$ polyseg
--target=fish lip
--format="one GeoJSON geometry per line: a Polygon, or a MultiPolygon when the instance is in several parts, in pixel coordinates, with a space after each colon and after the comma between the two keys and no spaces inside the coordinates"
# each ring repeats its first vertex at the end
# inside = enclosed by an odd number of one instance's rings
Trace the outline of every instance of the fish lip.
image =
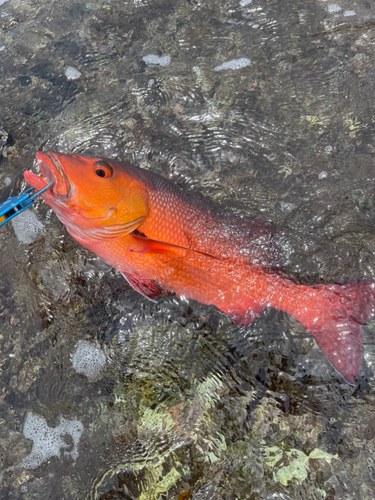
{"type": "Polygon", "coordinates": [[[36,155],[36,159],[42,175],[43,179],[48,182],[53,181],[52,191],[54,195],[59,197],[60,199],[67,200],[72,197],[74,193],[74,189],[67,176],[62,165],[56,155],[53,152],[49,151],[45,153],[39,152],[36,155]]]}

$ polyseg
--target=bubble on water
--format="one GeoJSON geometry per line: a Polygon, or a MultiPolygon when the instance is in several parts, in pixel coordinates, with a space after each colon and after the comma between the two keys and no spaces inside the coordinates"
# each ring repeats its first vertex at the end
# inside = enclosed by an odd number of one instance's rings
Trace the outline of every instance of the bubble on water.
{"type": "Polygon", "coordinates": [[[336,4],[332,4],[328,5],[328,12],[331,13],[335,13],[341,10],[341,7],[336,4]]]}
{"type": "Polygon", "coordinates": [[[65,71],[65,73],[66,77],[70,80],[74,80],[80,78],[81,74],[81,72],[73,67],[68,66],[65,71]]]}
{"type": "Polygon", "coordinates": [[[102,350],[95,346],[89,342],[85,341],[79,341],[76,347],[76,350],[72,357],[72,363],[74,370],[86,376],[91,379],[95,379],[99,377],[106,363],[106,357],[102,350]]]}
{"type": "Polygon", "coordinates": [[[171,57],[169,56],[164,56],[160,57],[154,54],[149,54],[147,55],[142,57],[142,59],[148,66],[152,66],[159,65],[164,67],[169,66],[169,65],[171,61],[171,57]]]}
{"type": "Polygon", "coordinates": [[[282,202],[280,202],[280,204],[281,210],[285,213],[289,213],[296,208],[296,205],[292,203],[282,202]]]}
{"type": "Polygon", "coordinates": [[[327,154],[329,154],[333,152],[333,147],[330,145],[329,145],[324,148],[324,152],[327,154]]]}
{"type": "Polygon", "coordinates": [[[10,177],[5,177],[3,183],[4,181],[4,185],[7,186],[11,184],[11,182],[12,182],[10,177]]]}
{"type": "Polygon", "coordinates": [[[24,426],[23,433],[25,438],[33,440],[33,446],[30,454],[22,460],[18,467],[29,469],[34,469],[55,455],[60,458],[62,451],[64,455],[70,455],[75,463],[78,456],[77,446],[83,430],[83,426],[81,422],[77,420],[67,420],[61,417],[59,426],[53,428],[48,426],[45,419],[30,412],[27,416],[24,426]],[[72,446],[63,439],[65,435],[71,435],[73,442],[73,448],[70,452],[66,450],[72,446]]]}
{"type": "Polygon", "coordinates": [[[357,15],[356,14],[355,11],[349,10],[348,10],[344,12],[344,17],[348,17],[357,15]]]}
{"type": "Polygon", "coordinates": [[[249,59],[245,58],[241,58],[239,59],[235,59],[225,62],[219,66],[217,66],[212,70],[215,71],[220,71],[229,69],[233,70],[237,70],[245,67],[249,65],[250,65],[251,61],[249,59]]]}
{"type": "Polygon", "coordinates": [[[45,419],[29,412],[25,421],[23,431],[24,437],[33,441],[31,453],[22,460],[18,465],[10,467],[4,470],[0,476],[0,480],[5,472],[15,470],[20,468],[31,469],[35,469],[54,456],[61,458],[61,455],[72,457],[74,464],[78,456],[78,444],[83,430],[83,426],[81,422],[77,420],[70,420],[60,417],[60,422],[58,426],[54,428],[48,426],[45,419]],[[63,438],[68,435],[72,437],[73,444],[68,442],[63,438]]]}
{"type": "Polygon", "coordinates": [[[25,244],[29,244],[35,241],[38,237],[40,233],[44,231],[44,226],[38,219],[35,213],[31,210],[26,210],[13,218],[11,221],[14,230],[18,241],[25,244]]]}

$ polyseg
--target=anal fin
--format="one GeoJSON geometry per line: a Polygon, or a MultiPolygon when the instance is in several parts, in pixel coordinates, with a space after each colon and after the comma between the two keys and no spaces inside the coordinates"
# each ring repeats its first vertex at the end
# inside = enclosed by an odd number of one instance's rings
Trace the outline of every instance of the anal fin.
{"type": "Polygon", "coordinates": [[[157,303],[157,299],[161,297],[162,290],[158,283],[153,280],[143,278],[137,275],[123,272],[121,273],[133,289],[145,297],[152,302],[157,303]]]}
{"type": "Polygon", "coordinates": [[[232,320],[234,324],[238,324],[240,326],[250,326],[264,310],[264,306],[261,306],[255,302],[250,299],[243,298],[243,299],[222,309],[232,320]]]}

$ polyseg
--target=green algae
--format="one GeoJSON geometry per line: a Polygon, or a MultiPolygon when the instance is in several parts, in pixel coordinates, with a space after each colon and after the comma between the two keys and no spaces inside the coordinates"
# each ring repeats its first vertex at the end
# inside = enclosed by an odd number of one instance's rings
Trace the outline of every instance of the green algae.
{"type": "Polygon", "coordinates": [[[166,494],[172,488],[176,485],[181,478],[181,474],[173,467],[162,479],[161,476],[164,468],[160,467],[153,469],[152,474],[152,479],[148,479],[150,486],[146,488],[138,498],[138,500],[157,500],[161,494],[166,494]]]}
{"type": "Polygon", "coordinates": [[[339,459],[338,455],[333,455],[318,449],[315,449],[308,455],[297,449],[292,449],[288,451],[283,450],[277,446],[263,448],[266,458],[266,464],[272,471],[274,480],[281,483],[282,485],[287,486],[289,481],[301,484],[307,479],[309,467],[309,459],[323,459],[330,464],[333,459],[337,460],[339,459]]]}
{"type": "Polygon", "coordinates": [[[339,456],[337,454],[333,455],[326,452],[322,450],[318,449],[314,449],[309,455],[309,458],[312,459],[323,459],[328,463],[330,464],[333,459],[338,460],[339,460],[339,456]]]}
{"type": "Polygon", "coordinates": [[[159,413],[154,411],[149,408],[140,409],[141,417],[139,423],[140,427],[147,432],[151,433],[155,436],[162,433],[168,433],[172,430],[176,423],[171,416],[159,413]]]}

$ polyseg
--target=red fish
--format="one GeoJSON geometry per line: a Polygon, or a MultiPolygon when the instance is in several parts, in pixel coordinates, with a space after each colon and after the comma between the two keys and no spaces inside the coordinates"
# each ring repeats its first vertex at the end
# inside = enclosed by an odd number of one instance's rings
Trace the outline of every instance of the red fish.
{"type": "Polygon", "coordinates": [[[215,205],[199,195],[184,191],[173,183],[156,174],[119,161],[84,155],[37,152],[36,157],[43,177],[38,176],[29,171],[24,173],[25,180],[36,189],[44,187],[50,179],[54,181],[53,187],[41,196],[53,210],[73,238],[122,273],[132,287],[150,300],[156,301],[164,290],[214,306],[228,315],[238,324],[250,325],[267,306],[283,311],[295,317],[312,335],[332,365],[349,384],[354,384],[362,364],[363,337],[362,326],[374,313],[375,284],[371,282],[308,286],[301,285],[290,279],[274,267],[276,257],[273,244],[272,229],[259,222],[223,214],[215,205]]]}

